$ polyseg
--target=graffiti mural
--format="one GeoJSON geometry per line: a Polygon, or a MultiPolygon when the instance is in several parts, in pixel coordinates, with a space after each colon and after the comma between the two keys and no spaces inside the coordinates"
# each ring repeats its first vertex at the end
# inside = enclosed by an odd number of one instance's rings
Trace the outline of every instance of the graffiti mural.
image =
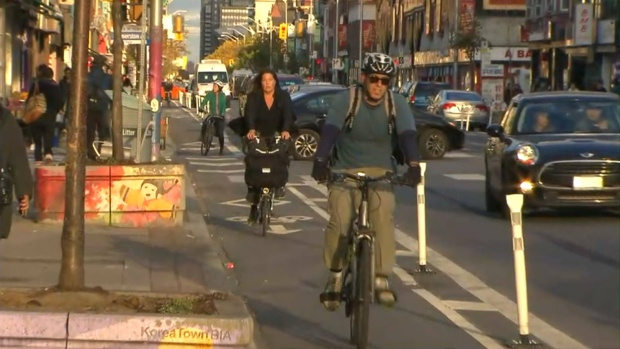
{"type": "MultiPolygon", "coordinates": [[[[185,190],[184,169],[182,165],[146,165],[142,166],[87,166],[84,198],[86,222],[130,227],[171,226],[182,225],[185,206],[185,190]]],[[[62,222],[64,218],[65,194],[65,170],[61,167],[48,167],[44,166],[36,169],[35,173],[37,180],[35,200],[39,222],[62,222]]]]}

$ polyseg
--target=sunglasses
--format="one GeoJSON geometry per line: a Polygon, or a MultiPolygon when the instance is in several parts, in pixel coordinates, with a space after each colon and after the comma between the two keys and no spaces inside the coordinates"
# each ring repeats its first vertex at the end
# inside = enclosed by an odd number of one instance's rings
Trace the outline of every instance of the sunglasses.
{"type": "Polygon", "coordinates": [[[390,82],[390,78],[384,77],[373,76],[369,76],[369,82],[375,84],[380,82],[382,85],[387,86],[388,86],[390,82]]]}

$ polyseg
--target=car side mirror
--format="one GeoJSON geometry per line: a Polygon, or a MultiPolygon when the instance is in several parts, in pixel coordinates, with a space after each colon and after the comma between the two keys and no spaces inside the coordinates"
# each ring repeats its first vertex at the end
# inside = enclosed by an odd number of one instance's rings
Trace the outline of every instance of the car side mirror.
{"type": "Polygon", "coordinates": [[[486,131],[488,136],[494,138],[498,138],[502,139],[504,136],[504,130],[502,126],[497,124],[492,124],[487,127],[486,131]]]}

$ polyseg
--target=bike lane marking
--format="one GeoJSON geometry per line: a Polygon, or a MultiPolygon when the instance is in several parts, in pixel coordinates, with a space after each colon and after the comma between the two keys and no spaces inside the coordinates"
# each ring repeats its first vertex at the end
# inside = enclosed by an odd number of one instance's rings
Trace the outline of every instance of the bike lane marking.
{"type": "MultiPolygon", "coordinates": [[[[487,285],[483,281],[454,262],[427,246],[427,255],[433,266],[445,274],[462,288],[486,304],[492,307],[516,325],[518,325],[517,307],[516,303],[487,285]]],[[[548,346],[557,349],[569,348],[574,349],[589,349],[588,347],[562,332],[530,312],[529,319],[531,334],[535,336],[548,346]]],[[[475,325],[470,326],[469,321],[457,314],[455,324],[464,330],[488,349],[495,348],[503,348],[503,346],[487,346],[487,338],[497,345],[500,343],[487,336],[477,338],[474,334],[481,333],[480,329],[476,331],[469,330],[475,325]]],[[[396,241],[416,256],[418,255],[418,243],[417,239],[405,233],[399,229],[395,228],[396,241]]],[[[329,220],[329,214],[312,200],[295,188],[287,188],[290,193],[296,196],[311,209],[325,220],[329,220]]],[[[443,311],[449,309],[443,300],[429,293],[422,297],[439,311],[452,320],[454,314],[447,314],[443,311]]],[[[327,187],[318,184],[308,176],[302,176],[303,183],[327,197],[327,187]]],[[[403,281],[403,272],[394,272],[403,283],[416,280],[405,272],[408,277],[403,281]]]]}

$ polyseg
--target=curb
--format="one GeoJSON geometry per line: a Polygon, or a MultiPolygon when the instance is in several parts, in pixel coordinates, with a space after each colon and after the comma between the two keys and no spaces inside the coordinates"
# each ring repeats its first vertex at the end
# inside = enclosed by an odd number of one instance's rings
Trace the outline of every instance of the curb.
{"type": "Polygon", "coordinates": [[[177,348],[195,348],[198,344],[210,348],[247,348],[253,342],[254,322],[249,315],[242,298],[232,296],[229,300],[217,302],[216,307],[231,316],[217,316],[145,314],[110,314],[54,313],[14,311],[0,311],[0,348],[31,347],[66,348],[159,348],[173,346],[177,348]]]}

